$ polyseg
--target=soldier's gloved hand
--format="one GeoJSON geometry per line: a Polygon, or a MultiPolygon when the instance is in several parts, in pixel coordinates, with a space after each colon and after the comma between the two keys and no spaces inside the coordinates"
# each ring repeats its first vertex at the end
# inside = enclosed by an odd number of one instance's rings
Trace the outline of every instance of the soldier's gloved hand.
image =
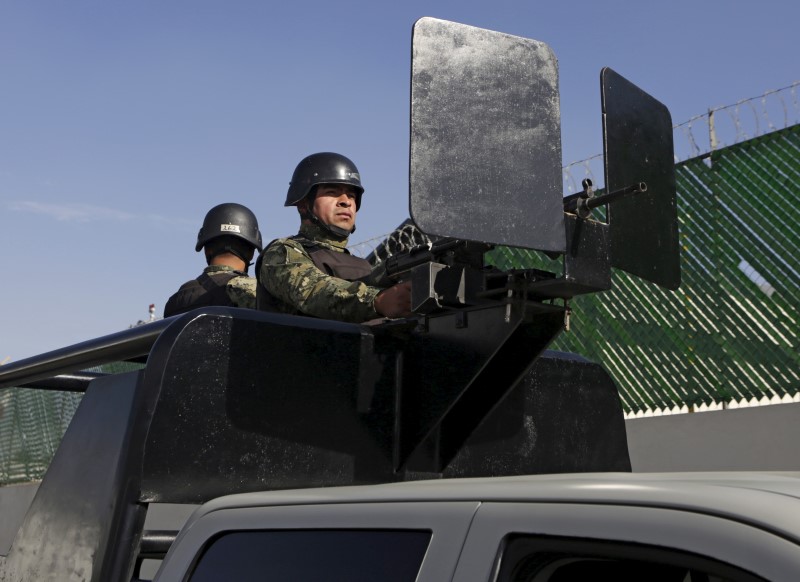
{"type": "Polygon", "coordinates": [[[377,312],[384,317],[393,318],[406,317],[411,315],[411,281],[406,281],[397,284],[382,291],[377,295],[374,301],[374,307],[377,312]]]}

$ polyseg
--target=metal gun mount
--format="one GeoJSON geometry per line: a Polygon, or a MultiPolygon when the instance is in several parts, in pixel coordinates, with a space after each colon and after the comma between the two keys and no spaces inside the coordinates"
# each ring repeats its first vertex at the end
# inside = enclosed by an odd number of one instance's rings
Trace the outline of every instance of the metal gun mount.
{"type": "MultiPolygon", "coordinates": [[[[591,182],[584,182],[584,192],[562,198],[560,118],[557,61],[549,46],[541,42],[431,18],[422,18],[414,25],[411,85],[410,213],[413,221],[427,235],[538,250],[552,256],[563,255],[563,275],[528,273],[505,287],[525,288],[517,297],[528,304],[610,289],[612,265],[673,291],[680,285],[680,275],[671,116],[665,106],[607,67],[601,71],[601,87],[606,193],[595,198],[591,182]],[[607,223],[590,219],[593,208],[608,205],[607,223]]],[[[412,280],[436,298],[449,295],[444,290],[434,291],[443,269],[417,269],[412,280]]],[[[484,299],[494,291],[483,285],[480,292],[484,299]]]]}

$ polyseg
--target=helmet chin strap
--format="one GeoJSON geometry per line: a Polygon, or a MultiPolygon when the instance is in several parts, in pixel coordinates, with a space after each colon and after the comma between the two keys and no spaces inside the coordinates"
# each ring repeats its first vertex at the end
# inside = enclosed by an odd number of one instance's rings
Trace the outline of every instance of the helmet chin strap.
{"type": "Polygon", "coordinates": [[[317,216],[313,212],[309,212],[310,218],[313,222],[339,239],[347,239],[356,229],[355,224],[349,231],[337,226],[325,223],[317,216]]]}
{"type": "Polygon", "coordinates": [[[314,202],[315,193],[311,193],[307,198],[308,201],[301,212],[301,218],[306,218],[310,220],[315,224],[328,232],[338,239],[347,239],[356,229],[355,223],[349,231],[337,226],[323,222],[312,210],[314,202]]]}

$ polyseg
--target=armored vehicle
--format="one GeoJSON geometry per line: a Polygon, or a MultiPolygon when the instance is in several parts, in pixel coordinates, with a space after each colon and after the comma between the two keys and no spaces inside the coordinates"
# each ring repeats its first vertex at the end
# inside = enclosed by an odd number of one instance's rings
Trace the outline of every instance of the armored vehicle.
{"type": "MultiPolygon", "coordinates": [[[[376,279],[411,280],[415,317],[362,325],[230,308],[204,308],[1,367],[0,385],[85,392],[41,485],[1,488],[0,580],[69,580],[124,581],[147,578],[147,563],[166,557],[156,580],[254,579],[258,555],[277,567],[269,576],[282,579],[320,579],[320,570],[285,570],[286,564],[327,564],[320,555],[340,557],[322,570],[331,579],[569,580],[581,567],[627,563],[648,560],[672,565],[677,580],[744,579],[751,567],[738,550],[751,530],[763,556],[775,544],[775,561],[763,574],[774,579],[797,561],[798,528],[765,524],[779,509],[752,518],[730,514],[736,502],[769,497],[742,478],[733,479],[744,492],[702,507],[727,486],[631,477],[622,411],[615,385],[603,368],[577,355],[547,351],[551,341],[569,325],[570,299],[610,288],[612,268],[620,268],[671,290],[680,286],[671,121],[665,106],[609,68],[600,73],[606,183],[602,194],[587,180],[579,193],[564,197],[561,190],[561,144],[557,62],[545,43],[425,17],[414,25],[411,88],[410,215],[421,236],[410,242],[391,237],[375,255],[376,279]],[[498,245],[533,249],[559,261],[560,273],[534,269],[501,270],[487,264],[486,253],[498,245]],[[141,363],[141,369],[119,374],[85,373],[85,368],[119,360],[141,363]],[[272,534],[303,529],[300,555],[272,534]],[[681,537],[691,530],[720,536],[694,547],[681,537]],[[528,558],[542,536],[547,560],[528,558]],[[557,477],[541,474],[610,473],[617,476],[557,477]],[[617,534],[601,537],[604,522],[617,534]],[[633,541],[643,553],[626,553],[633,541]],[[674,538],[673,553],[660,548],[674,538]],[[202,506],[185,526],[189,510],[202,506]]],[[[787,492],[783,505],[796,508],[796,486],[775,478],[766,489],[787,492]]]]}

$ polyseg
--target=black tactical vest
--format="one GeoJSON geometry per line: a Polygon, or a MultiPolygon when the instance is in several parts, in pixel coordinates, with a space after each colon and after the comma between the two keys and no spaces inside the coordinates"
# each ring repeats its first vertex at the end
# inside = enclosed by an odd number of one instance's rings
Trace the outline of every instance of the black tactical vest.
{"type": "MultiPolygon", "coordinates": [[[[370,263],[364,259],[352,255],[348,252],[337,252],[320,245],[313,241],[300,236],[292,236],[291,239],[301,244],[312,260],[316,267],[326,274],[349,281],[364,280],[370,275],[372,269],[370,263]]],[[[256,274],[258,281],[257,287],[256,302],[257,309],[267,311],[287,312],[286,305],[281,301],[272,296],[262,284],[260,280],[261,263],[262,259],[260,255],[256,263],[256,274]]]]}
{"type": "Polygon", "coordinates": [[[196,308],[210,306],[234,306],[227,293],[226,288],[227,283],[233,278],[246,275],[240,271],[230,271],[217,274],[211,276],[204,272],[197,279],[191,280],[182,285],[177,292],[170,297],[166,304],[164,311],[164,318],[187,312],[196,308]]]}

